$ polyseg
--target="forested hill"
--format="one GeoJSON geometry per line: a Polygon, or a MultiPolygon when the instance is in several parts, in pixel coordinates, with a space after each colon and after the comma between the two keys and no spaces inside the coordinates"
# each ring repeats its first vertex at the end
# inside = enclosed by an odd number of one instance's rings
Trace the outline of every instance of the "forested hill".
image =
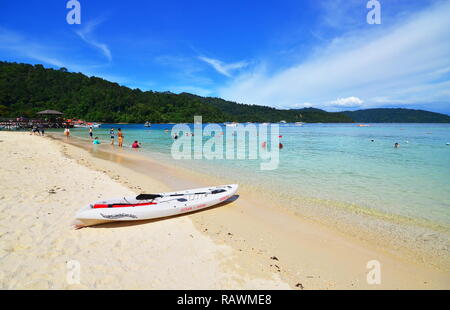
{"type": "Polygon", "coordinates": [[[351,118],[356,122],[373,123],[450,123],[450,116],[444,114],[436,113],[422,110],[383,108],[378,109],[370,109],[362,110],[341,112],[343,113],[351,118]]]}
{"type": "Polygon", "coordinates": [[[141,123],[148,121],[155,123],[180,122],[193,122],[194,115],[201,115],[204,122],[224,122],[228,121],[247,122],[278,122],[282,120],[289,122],[352,122],[351,118],[341,113],[331,113],[316,109],[290,110],[283,110],[260,106],[240,104],[217,98],[206,98],[186,93],[176,94],[165,92],[142,91],[138,89],[132,89],[95,77],[88,77],[80,73],[70,73],[64,67],[58,70],[45,68],[41,65],[34,65],[4,62],[0,62],[0,117],[34,117],[38,111],[50,109],[61,111],[69,118],[80,118],[88,121],[141,123]]]}
{"type": "Polygon", "coordinates": [[[63,68],[57,70],[45,68],[41,65],[34,65],[4,62],[0,62],[0,117],[35,117],[37,112],[48,109],[62,111],[67,118],[80,118],[88,121],[109,122],[142,123],[148,121],[155,123],[164,123],[193,122],[194,115],[201,115],[204,122],[278,122],[282,120],[289,122],[400,122],[450,122],[450,116],[426,111],[402,109],[374,109],[333,113],[318,109],[312,108],[284,110],[263,106],[241,104],[224,100],[219,98],[203,97],[187,93],[176,94],[165,92],[142,91],[138,89],[132,89],[95,77],[89,77],[81,73],[72,73],[63,68]]]}

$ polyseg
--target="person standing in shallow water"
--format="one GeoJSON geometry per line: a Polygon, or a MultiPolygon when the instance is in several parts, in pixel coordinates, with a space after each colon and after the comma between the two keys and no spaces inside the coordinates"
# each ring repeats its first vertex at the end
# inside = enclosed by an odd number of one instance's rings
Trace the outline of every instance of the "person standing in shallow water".
{"type": "Polygon", "coordinates": [[[114,145],[114,141],[115,137],[114,128],[111,128],[109,134],[110,132],[111,144],[112,145],[114,145]]]}
{"type": "Polygon", "coordinates": [[[93,128],[91,127],[89,127],[89,134],[91,141],[93,138],[93,128]]]}
{"type": "Polygon", "coordinates": [[[124,137],[122,132],[120,127],[118,130],[117,137],[118,135],[118,145],[119,147],[123,147],[123,137],[124,137]]]}
{"type": "Polygon", "coordinates": [[[70,130],[68,126],[65,128],[64,134],[66,137],[68,139],[70,135],[70,130]]]}

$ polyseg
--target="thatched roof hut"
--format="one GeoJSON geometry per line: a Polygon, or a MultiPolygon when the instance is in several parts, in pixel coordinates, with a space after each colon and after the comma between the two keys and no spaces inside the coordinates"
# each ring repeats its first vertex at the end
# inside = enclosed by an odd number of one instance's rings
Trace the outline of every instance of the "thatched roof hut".
{"type": "Polygon", "coordinates": [[[39,112],[36,114],[43,115],[63,115],[64,113],[58,111],[52,110],[46,110],[39,112]]]}

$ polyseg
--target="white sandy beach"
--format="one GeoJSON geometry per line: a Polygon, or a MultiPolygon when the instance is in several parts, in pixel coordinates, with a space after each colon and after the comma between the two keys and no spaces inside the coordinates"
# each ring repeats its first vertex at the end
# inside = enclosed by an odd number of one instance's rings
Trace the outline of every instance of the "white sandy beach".
{"type": "MultiPolygon", "coordinates": [[[[232,203],[186,216],[154,221],[146,221],[134,224],[116,223],[75,230],[71,226],[75,213],[81,206],[98,199],[148,192],[160,192],[203,185],[214,181],[205,177],[176,168],[165,167],[150,160],[140,163],[151,167],[152,174],[143,174],[130,168],[132,160],[142,160],[122,150],[114,149],[110,152],[89,153],[90,144],[82,148],[46,137],[31,136],[27,133],[0,132],[0,180],[2,184],[0,195],[1,218],[0,223],[0,287],[4,289],[34,288],[73,289],[280,289],[450,289],[450,278],[447,272],[413,262],[399,255],[395,256],[351,236],[346,235],[308,220],[293,216],[274,206],[264,205],[244,189],[239,191],[239,199],[232,203]],[[376,259],[382,265],[382,284],[373,285],[367,283],[367,262],[376,259]],[[66,280],[69,271],[67,261],[78,261],[81,267],[80,284],[70,284],[66,280]]],[[[104,151],[110,147],[103,145],[104,151]]]]}
{"type": "MultiPolygon", "coordinates": [[[[88,169],[74,160],[63,156],[59,144],[44,137],[31,136],[27,133],[10,133],[0,132],[0,180],[1,184],[0,199],[0,289],[11,289],[187,289],[265,288],[269,289],[290,288],[275,274],[260,278],[242,275],[233,270],[234,249],[225,245],[218,245],[197,230],[189,217],[181,217],[139,225],[123,225],[75,230],[70,226],[76,211],[82,206],[101,197],[113,197],[134,194],[131,190],[112,179],[104,173],[88,169]],[[65,280],[73,268],[67,261],[78,261],[80,265],[80,284],[70,284],[65,280]]],[[[163,186],[155,182],[154,189],[163,190],[163,186]]]]}

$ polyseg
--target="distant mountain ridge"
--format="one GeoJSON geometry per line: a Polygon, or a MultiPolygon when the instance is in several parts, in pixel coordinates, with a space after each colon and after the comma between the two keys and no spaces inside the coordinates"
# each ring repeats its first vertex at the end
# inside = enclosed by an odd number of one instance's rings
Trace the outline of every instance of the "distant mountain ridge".
{"type": "Polygon", "coordinates": [[[373,123],[450,123],[450,116],[448,115],[422,110],[399,108],[377,108],[373,109],[368,109],[353,111],[347,111],[341,112],[351,118],[356,122],[373,123]]]}
{"type": "Polygon", "coordinates": [[[41,64],[33,65],[0,61],[0,118],[6,118],[23,116],[28,117],[35,117],[37,112],[43,110],[57,110],[63,112],[65,117],[83,119],[89,121],[119,123],[143,123],[147,121],[154,123],[180,123],[193,122],[194,115],[201,115],[204,122],[279,122],[283,120],[287,122],[324,123],[381,122],[450,122],[450,116],[424,111],[400,109],[374,109],[348,112],[329,112],[315,108],[293,109],[281,109],[265,106],[243,104],[212,97],[203,97],[188,93],[175,94],[170,92],[141,91],[140,89],[133,89],[96,77],[89,77],[81,73],[68,72],[66,68],[54,69],[44,68],[41,64]]]}

